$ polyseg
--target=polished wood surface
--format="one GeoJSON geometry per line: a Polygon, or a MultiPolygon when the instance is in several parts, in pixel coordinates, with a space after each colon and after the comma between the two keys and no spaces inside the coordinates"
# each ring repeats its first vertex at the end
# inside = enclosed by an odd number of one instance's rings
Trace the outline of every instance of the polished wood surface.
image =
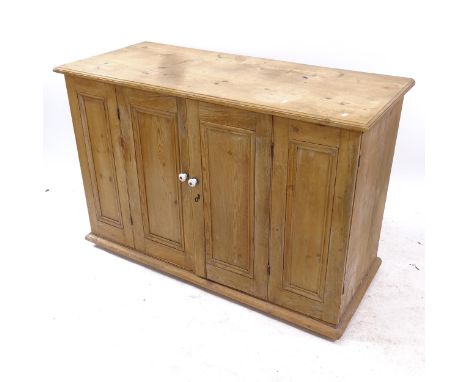
{"type": "Polygon", "coordinates": [[[148,42],[143,42],[122,49],[57,67],[57,72],[82,76],[117,84],[151,90],[173,95],[246,109],[290,118],[363,131],[368,130],[378,118],[414,85],[414,80],[407,78],[320,67],[294,63],[179,47],[148,42]]]}
{"type": "Polygon", "coordinates": [[[86,238],[108,250],[332,339],[341,336],[381,263],[377,255],[380,232],[404,93],[413,85],[412,80],[235,56],[148,43],[141,44],[58,68],[65,75],[92,232],[86,238]],[[293,95],[300,95],[280,107],[275,98],[281,95],[287,99],[293,95]],[[185,173],[198,184],[178,181],[178,173],[185,173]],[[336,116],[339,109],[348,115],[336,116]],[[307,76],[298,82],[297,75],[307,76]],[[335,100],[343,100],[338,108],[335,100]]]}

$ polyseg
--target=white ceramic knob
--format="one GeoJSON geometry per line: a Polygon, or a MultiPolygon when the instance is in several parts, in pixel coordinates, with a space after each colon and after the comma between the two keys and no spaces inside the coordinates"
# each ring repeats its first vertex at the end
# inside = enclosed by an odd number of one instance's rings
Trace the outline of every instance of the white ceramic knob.
{"type": "Polygon", "coordinates": [[[194,187],[198,184],[198,180],[195,178],[190,178],[188,181],[189,188],[190,187],[194,187]]]}
{"type": "Polygon", "coordinates": [[[179,181],[181,182],[185,182],[187,180],[188,176],[188,174],[186,173],[180,173],[178,176],[179,181]]]}

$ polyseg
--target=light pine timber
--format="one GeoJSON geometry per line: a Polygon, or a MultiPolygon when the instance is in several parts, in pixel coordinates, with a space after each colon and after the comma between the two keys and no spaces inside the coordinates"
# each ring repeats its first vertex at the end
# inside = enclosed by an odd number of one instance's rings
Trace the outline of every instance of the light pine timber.
{"type": "Polygon", "coordinates": [[[143,42],[125,48],[57,67],[56,72],[101,80],[111,83],[160,92],[192,99],[231,106],[254,111],[366,132],[381,115],[409,90],[414,84],[414,80],[407,78],[336,69],[202,50],[186,48],[149,42],[143,42]]]}
{"type": "Polygon", "coordinates": [[[66,76],[66,82],[70,106],[87,204],[90,223],[93,232],[122,244],[132,246],[133,242],[126,176],[124,168],[124,162],[120,126],[117,116],[117,106],[113,85],[66,76]]]}
{"type": "Polygon", "coordinates": [[[414,84],[413,79],[363,73],[204,51],[145,42],[99,56],[58,67],[56,71],[65,75],[92,232],[86,238],[100,247],[331,339],[340,338],[381,264],[377,252],[403,97],[414,84]],[[193,189],[177,180],[183,171],[199,182],[193,189]]]}
{"type": "Polygon", "coordinates": [[[267,289],[268,277],[267,273],[268,259],[269,219],[272,117],[267,115],[203,103],[199,103],[199,110],[204,206],[204,222],[200,222],[205,226],[206,264],[207,278],[262,298],[267,298],[267,289]]]}
{"type": "Polygon", "coordinates": [[[360,161],[353,208],[352,221],[345,275],[343,299],[341,309],[344,310],[356,291],[369,268],[375,260],[377,253],[392,163],[402,105],[402,98],[393,108],[389,110],[370,132],[363,135],[360,150],[360,161]]]}
{"type": "Polygon", "coordinates": [[[127,88],[117,88],[117,98],[119,103],[121,124],[126,144],[127,168],[129,191],[132,208],[135,237],[135,248],[149,254],[188,269],[193,269],[192,227],[191,202],[190,190],[178,181],[177,174],[188,168],[189,163],[187,134],[185,124],[185,102],[174,97],[127,88]]]}
{"type": "Polygon", "coordinates": [[[271,231],[270,253],[271,275],[269,285],[269,300],[303,313],[335,324],[339,322],[343,276],[352,207],[354,186],[357,170],[360,135],[354,132],[332,128],[326,129],[304,123],[281,118],[274,118],[274,156],[272,182],[271,231]],[[309,173],[303,173],[301,166],[307,167],[309,173]],[[299,147],[303,152],[302,157],[298,156],[299,147]]]}

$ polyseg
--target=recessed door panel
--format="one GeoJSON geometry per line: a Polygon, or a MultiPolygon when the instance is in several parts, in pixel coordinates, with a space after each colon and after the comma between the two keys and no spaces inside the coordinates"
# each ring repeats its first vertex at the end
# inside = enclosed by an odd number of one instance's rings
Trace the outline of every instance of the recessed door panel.
{"type": "Polygon", "coordinates": [[[115,160],[113,152],[107,107],[104,98],[94,97],[88,95],[80,94],[78,96],[83,123],[86,147],[88,152],[89,166],[95,197],[94,197],[98,215],[98,220],[103,221],[118,227],[122,227],[121,215],[115,165],[115,160]]]}
{"type": "Polygon", "coordinates": [[[184,249],[183,234],[181,192],[179,182],[176,176],[180,169],[178,157],[177,128],[177,120],[175,114],[161,114],[139,109],[133,107],[132,112],[137,165],[140,176],[140,196],[142,207],[145,238],[166,244],[182,250],[184,249]]]}
{"type": "Polygon", "coordinates": [[[129,180],[129,190],[137,249],[150,255],[187,269],[192,269],[191,202],[187,182],[181,183],[178,179],[178,174],[189,170],[187,135],[185,125],[185,103],[177,98],[126,88],[118,88],[117,94],[121,111],[121,119],[125,140],[128,147],[127,173],[129,180]]]}
{"type": "Polygon", "coordinates": [[[83,177],[92,230],[95,234],[129,246],[133,246],[133,233],[132,233],[126,182],[121,145],[121,134],[114,89],[112,85],[81,79],[67,77],[67,85],[83,177]]]}
{"type": "Polygon", "coordinates": [[[272,184],[270,259],[270,274],[268,292],[268,299],[277,304],[336,325],[339,314],[343,276],[343,267],[350,222],[346,217],[352,206],[353,187],[348,182],[356,172],[356,157],[359,141],[358,135],[332,128],[318,127],[312,124],[274,117],[274,146],[272,184]]]}
{"type": "Polygon", "coordinates": [[[206,235],[209,239],[206,248],[207,261],[212,265],[253,278],[253,247],[254,221],[254,195],[255,187],[254,183],[255,167],[255,137],[254,132],[225,126],[221,126],[202,123],[202,131],[204,135],[202,141],[204,165],[206,169],[204,178],[207,190],[205,194],[206,212],[206,235]]]}
{"type": "Polygon", "coordinates": [[[323,293],[328,253],[328,245],[330,233],[331,213],[333,198],[336,170],[337,148],[301,142],[289,142],[288,174],[286,212],[283,287],[293,292],[319,301],[323,300],[323,293]]]}
{"type": "Polygon", "coordinates": [[[204,211],[206,269],[208,278],[218,282],[257,296],[266,297],[267,287],[268,234],[268,213],[271,158],[270,152],[271,138],[271,117],[259,114],[204,103],[200,103],[200,125],[204,211]]]}

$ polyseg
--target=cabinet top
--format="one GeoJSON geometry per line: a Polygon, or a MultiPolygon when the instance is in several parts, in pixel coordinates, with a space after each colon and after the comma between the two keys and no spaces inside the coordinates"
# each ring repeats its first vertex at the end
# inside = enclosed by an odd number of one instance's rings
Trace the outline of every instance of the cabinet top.
{"type": "Polygon", "coordinates": [[[275,115],[354,130],[367,131],[382,114],[414,85],[414,79],[329,68],[187,48],[148,42],[143,42],[125,48],[60,66],[54,69],[56,72],[99,80],[153,91],[226,105],[275,115]]]}

